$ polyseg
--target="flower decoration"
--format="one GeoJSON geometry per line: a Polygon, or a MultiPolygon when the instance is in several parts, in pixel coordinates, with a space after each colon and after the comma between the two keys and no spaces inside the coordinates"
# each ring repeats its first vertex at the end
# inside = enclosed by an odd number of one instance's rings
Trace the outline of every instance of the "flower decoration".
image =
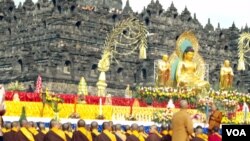
{"type": "Polygon", "coordinates": [[[136,121],[137,120],[135,116],[131,115],[128,116],[124,118],[127,120],[130,121],[136,121]]]}
{"type": "Polygon", "coordinates": [[[238,104],[239,103],[235,100],[224,99],[222,102],[225,107],[226,112],[227,111],[231,111],[231,112],[235,111],[238,104]]]}
{"type": "Polygon", "coordinates": [[[21,83],[17,81],[13,82],[12,82],[8,85],[7,89],[11,91],[21,91],[25,90],[24,85],[21,83]]]}
{"type": "Polygon", "coordinates": [[[171,122],[173,115],[173,111],[170,109],[166,109],[168,110],[162,110],[154,113],[153,116],[153,120],[151,120],[159,124],[169,124],[167,123],[171,122]]]}
{"type": "Polygon", "coordinates": [[[205,114],[199,113],[192,115],[192,118],[193,122],[206,122],[206,118],[205,114]]]}
{"type": "Polygon", "coordinates": [[[63,103],[63,99],[61,98],[57,95],[53,93],[50,93],[48,89],[46,89],[46,94],[45,92],[46,96],[46,100],[45,103],[47,103],[52,109],[55,113],[58,113],[60,110],[58,106],[59,103],[63,103]]]}
{"type": "Polygon", "coordinates": [[[69,118],[78,119],[80,118],[80,115],[79,114],[74,112],[75,113],[72,113],[69,117],[69,118]]]}
{"type": "Polygon", "coordinates": [[[104,115],[98,115],[96,118],[96,119],[103,120],[105,119],[104,115]]]}
{"type": "Polygon", "coordinates": [[[232,91],[227,91],[223,90],[225,91],[213,91],[210,93],[210,97],[212,97],[217,100],[220,101],[222,101],[226,99],[231,100],[237,101],[239,104],[243,104],[245,101],[249,106],[250,102],[250,95],[248,94],[237,92],[236,90],[232,91]]]}
{"type": "Polygon", "coordinates": [[[198,101],[196,106],[197,110],[202,111],[200,112],[205,112],[207,110],[208,106],[212,105],[214,103],[213,98],[207,97],[200,97],[198,101]]]}
{"type": "Polygon", "coordinates": [[[185,88],[181,88],[175,89],[171,87],[138,87],[137,89],[137,93],[136,97],[139,98],[144,99],[148,99],[148,98],[160,101],[171,99],[175,100],[173,101],[180,99],[185,99],[189,101],[189,103],[194,104],[195,104],[197,96],[200,93],[194,88],[189,89],[185,88]]]}

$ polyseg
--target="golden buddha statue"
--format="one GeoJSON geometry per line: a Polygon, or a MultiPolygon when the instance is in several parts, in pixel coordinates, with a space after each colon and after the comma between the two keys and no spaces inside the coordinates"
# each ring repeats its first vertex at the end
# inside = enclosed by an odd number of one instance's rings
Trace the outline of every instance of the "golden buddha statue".
{"type": "Polygon", "coordinates": [[[233,71],[233,70],[230,66],[230,62],[229,60],[225,60],[223,66],[221,67],[220,74],[220,89],[228,89],[232,87],[234,74],[233,71]]]}
{"type": "Polygon", "coordinates": [[[161,59],[158,63],[158,85],[161,86],[168,86],[168,84],[170,76],[170,65],[168,61],[168,57],[169,59],[168,55],[163,55],[162,60],[161,59]]]}
{"type": "Polygon", "coordinates": [[[178,38],[176,42],[176,45],[175,50],[168,59],[170,64],[170,79],[169,81],[172,87],[187,87],[196,88],[202,90],[207,90],[211,87],[210,86],[209,82],[205,81],[206,67],[205,62],[198,52],[200,46],[198,42],[198,40],[192,31],[184,31],[178,38]]]}
{"type": "Polygon", "coordinates": [[[194,49],[190,46],[189,46],[184,50],[183,55],[183,57],[182,58],[178,64],[176,72],[176,77],[177,87],[191,87],[204,88],[209,88],[210,86],[208,82],[203,80],[203,78],[196,74],[198,69],[197,65],[193,60],[195,53],[194,49]]]}

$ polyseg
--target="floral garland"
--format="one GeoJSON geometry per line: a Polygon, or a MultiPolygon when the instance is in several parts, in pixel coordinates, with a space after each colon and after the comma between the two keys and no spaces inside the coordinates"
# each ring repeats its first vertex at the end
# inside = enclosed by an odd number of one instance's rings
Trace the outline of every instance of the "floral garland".
{"type": "Polygon", "coordinates": [[[206,111],[208,107],[209,106],[214,103],[214,102],[213,98],[209,97],[203,97],[199,98],[199,99],[196,105],[197,110],[199,110],[201,112],[206,113],[206,111]]]}
{"type": "Polygon", "coordinates": [[[164,110],[158,111],[153,114],[153,118],[152,121],[157,123],[160,124],[167,124],[171,122],[173,115],[173,111],[171,109],[168,109],[164,110]]]}
{"type": "Polygon", "coordinates": [[[199,94],[199,90],[198,92],[197,89],[194,88],[190,89],[183,88],[175,89],[171,87],[138,87],[136,91],[137,91],[136,96],[137,98],[144,99],[156,100],[161,101],[171,99],[176,100],[180,99],[184,99],[188,100],[190,104],[195,104],[197,100],[197,95],[199,94]]]}
{"type": "Polygon", "coordinates": [[[195,104],[196,106],[198,101],[203,99],[208,96],[216,101],[222,101],[224,100],[225,105],[231,105],[226,101],[230,101],[229,103],[236,105],[237,104],[243,104],[245,101],[249,106],[250,104],[250,94],[246,94],[235,91],[216,91],[212,90],[208,91],[208,95],[204,97],[199,97],[203,94],[198,89],[192,88],[188,89],[184,88],[175,89],[171,87],[137,87],[136,93],[136,97],[142,99],[148,99],[160,101],[165,100],[165,101],[172,98],[175,101],[179,99],[186,99],[191,104],[195,104]]]}
{"type": "MultiPolygon", "coordinates": [[[[198,89],[193,88],[189,89],[182,88],[176,89],[169,87],[138,87],[137,89],[137,93],[136,97],[139,98],[144,99],[148,99],[162,101],[162,100],[167,101],[172,98],[175,103],[179,101],[178,100],[182,99],[186,99],[192,108],[199,110],[202,113],[207,115],[209,111],[209,107],[214,103],[216,104],[218,108],[222,111],[224,116],[223,121],[225,123],[241,123],[243,119],[238,117],[237,118],[236,113],[239,108],[244,102],[248,105],[250,105],[250,95],[238,92],[235,90],[227,90],[215,91],[211,89],[209,91],[203,92],[198,89]]],[[[154,121],[159,122],[168,122],[163,120],[162,117],[163,113],[155,113],[155,117],[154,121]]]]}
{"type": "Polygon", "coordinates": [[[210,93],[210,97],[212,97],[217,100],[220,101],[224,101],[222,100],[228,99],[226,100],[236,101],[240,104],[243,104],[245,101],[249,106],[250,102],[250,95],[248,94],[238,92],[234,90],[235,91],[213,91],[210,93]]]}
{"type": "Polygon", "coordinates": [[[25,90],[24,85],[21,83],[17,81],[13,82],[12,82],[8,85],[7,89],[13,91],[21,91],[25,90]]]}

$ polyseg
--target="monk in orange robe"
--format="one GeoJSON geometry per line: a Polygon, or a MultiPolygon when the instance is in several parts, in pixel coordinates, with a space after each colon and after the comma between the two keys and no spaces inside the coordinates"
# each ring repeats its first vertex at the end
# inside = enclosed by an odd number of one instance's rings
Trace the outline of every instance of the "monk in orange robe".
{"type": "Polygon", "coordinates": [[[93,141],[95,141],[97,137],[100,133],[98,131],[98,123],[95,121],[94,120],[91,124],[91,133],[93,141]]]}
{"type": "Polygon", "coordinates": [[[147,137],[146,141],[161,141],[162,135],[161,136],[159,132],[158,134],[157,126],[156,125],[152,125],[150,128],[150,132],[148,137],[147,137]]]}
{"type": "Polygon", "coordinates": [[[28,129],[29,125],[28,121],[24,119],[24,120],[21,121],[21,127],[19,131],[17,132],[18,140],[16,141],[30,141],[35,140],[34,136],[33,135],[28,129]]]}
{"type": "Polygon", "coordinates": [[[68,141],[65,134],[61,129],[61,124],[56,120],[52,119],[50,123],[51,128],[47,134],[45,135],[44,140],[45,141],[68,141]]]}
{"type": "Polygon", "coordinates": [[[3,134],[3,140],[6,141],[17,141],[18,139],[17,132],[19,131],[20,127],[20,126],[19,122],[15,121],[13,121],[11,126],[12,126],[11,130],[8,132],[3,134]]]}
{"type": "Polygon", "coordinates": [[[220,128],[221,120],[222,120],[222,116],[223,116],[221,111],[218,110],[215,104],[213,104],[212,107],[212,112],[209,118],[209,127],[208,127],[210,134],[212,130],[214,127],[216,127],[220,128]]]}
{"type": "Polygon", "coordinates": [[[77,124],[77,129],[78,130],[74,131],[72,139],[72,141],[92,141],[92,137],[90,132],[85,128],[86,126],[86,124],[84,120],[80,119],[77,124]]]}
{"type": "Polygon", "coordinates": [[[112,129],[111,124],[110,122],[103,122],[103,126],[102,124],[103,129],[102,133],[98,136],[97,135],[96,141],[117,141],[116,138],[116,136],[112,133],[112,129]]]}

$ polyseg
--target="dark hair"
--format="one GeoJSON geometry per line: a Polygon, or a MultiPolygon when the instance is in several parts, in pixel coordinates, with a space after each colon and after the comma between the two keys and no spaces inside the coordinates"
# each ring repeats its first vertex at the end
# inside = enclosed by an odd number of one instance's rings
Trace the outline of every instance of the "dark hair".
{"type": "Polygon", "coordinates": [[[162,130],[168,130],[169,128],[167,124],[162,124],[161,129],[162,130]]]}
{"type": "Polygon", "coordinates": [[[103,130],[106,129],[108,129],[110,126],[110,122],[103,122],[102,126],[103,130]]]}
{"type": "Polygon", "coordinates": [[[199,125],[195,128],[198,129],[203,129],[202,126],[199,125]]]}
{"type": "Polygon", "coordinates": [[[215,132],[219,132],[219,127],[215,126],[214,128],[213,126],[213,131],[215,132]]]}
{"type": "Polygon", "coordinates": [[[194,52],[194,51],[193,47],[189,46],[184,50],[184,54],[190,52],[194,52]]]}

